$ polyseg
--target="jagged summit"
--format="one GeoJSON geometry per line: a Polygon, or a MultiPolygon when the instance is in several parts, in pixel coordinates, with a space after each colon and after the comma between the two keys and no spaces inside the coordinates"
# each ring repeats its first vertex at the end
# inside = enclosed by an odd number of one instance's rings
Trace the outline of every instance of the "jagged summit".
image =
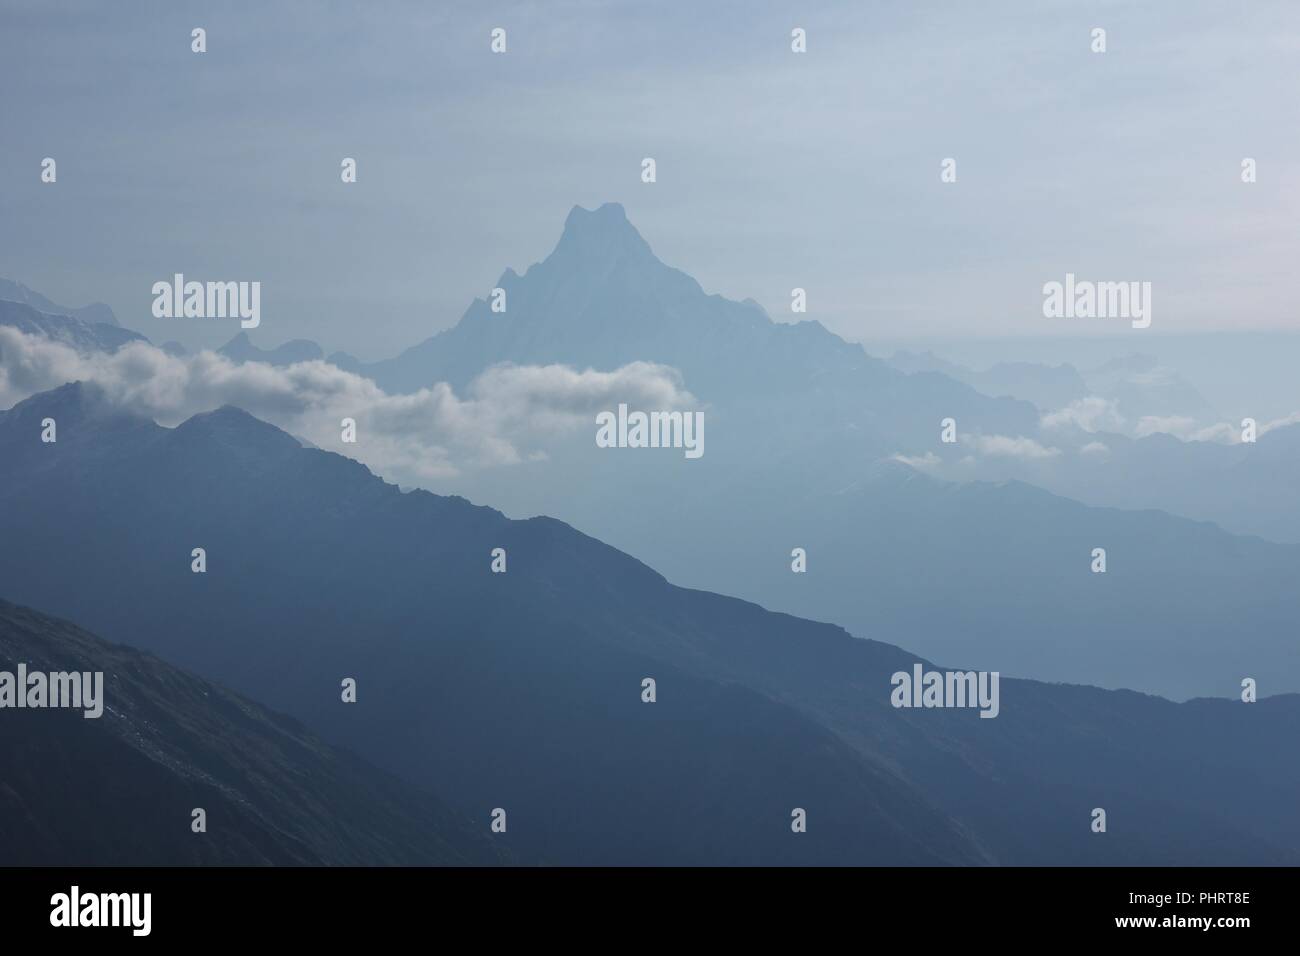
{"type": "Polygon", "coordinates": [[[490,366],[504,362],[610,370],[638,361],[651,361],[677,368],[697,396],[706,398],[712,393],[769,393],[774,382],[793,390],[814,376],[820,383],[869,370],[884,378],[890,370],[813,321],[797,325],[774,322],[759,305],[708,294],[692,276],[658,258],[619,203],[610,202],[591,209],[574,206],[567,215],[560,239],[546,258],[529,266],[522,275],[506,270],[499,284],[509,294],[505,310],[493,310],[485,298],[472,303],[459,323],[385,361],[348,365],[389,391],[411,392],[443,381],[460,390],[490,366]]]}
{"type": "Polygon", "coordinates": [[[609,202],[602,204],[592,211],[576,204],[568,214],[565,221],[564,232],[579,231],[592,228],[623,228],[635,233],[635,229],[628,220],[625,209],[621,203],[609,202]]]}
{"type": "Polygon", "coordinates": [[[0,294],[0,326],[7,326],[27,335],[33,335],[69,346],[84,354],[99,352],[113,352],[132,342],[149,342],[145,337],[115,324],[85,320],[74,315],[42,311],[31,304],[5,299],[0,294]]]}
{"type": "Polygon", "coordinates": [[[0,278],[0,299],[26,304],[44,313],[72,317],[91,323],[100,323],[117,327],[119,323],[109,306],[101,302],[95,302],[79,308],[73,308],[57,304],[40,293],[12,280],[0,278]]]}
{"type": "Polygon", "coordinates": [[[103,399],[102,387],[93,382],[75,380],[30,397],[19,403],[16,407],[25,406],[43,399],[43,404],[72,405],[83,405],[89,403],[97,403],[103,399]]]}
{"type": "Polygon", "coordinates": [[[324,352],[316,342],[304,339],[296,339],[288,341],[273,349],[262,349],[255,345],[246,331],[240,331],[217,352],[236,363],[251,362],[261,362],[277,366],[285,366],[301,362],[317,360],[324,358],[324,352]]]}
{"type": "Polygon", "coordinates": [[[633,254],[654,258],[648,244],[628,219],[624,207],[618,203],[610,202],[591,210],[575,205],[566,218],[563,231],[554,254],[561,256],[572,254],[605,257],[633,254]]]}

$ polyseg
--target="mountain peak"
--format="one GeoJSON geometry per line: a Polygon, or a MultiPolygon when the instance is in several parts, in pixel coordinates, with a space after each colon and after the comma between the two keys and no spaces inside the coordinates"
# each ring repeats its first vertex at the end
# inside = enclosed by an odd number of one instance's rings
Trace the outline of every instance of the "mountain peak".
{"type": "Polygon", "coordinates": [[[219,349],[218,353],[237,363],[250,362],[261,362],[277,366],[286,366],[300,362],[324,359],[324,353],[318,344],[310,340],[300,339],[291,340],[273,349],[262,349],[255,345],[246,331],[241,331],[219,349]]]}
{"type": "Polygon", "coordinates": [[[53,419],[57,425],[58,449],[67,448],[90,435],[111,442],[119,441],[124,431],[153,424],[152,420],[118,404],[95,382],[73,381],[52,389],[32,395],[5,411],[0,411],[0,425],[25,431],[30,435],[39,435],[46,419],[53,419]],[[79,428],[83,423],[93,423],[93,427],[79,428]]]}
{"type": "Polygon", "coordinates": [[[586,256],[598,255],[604,257],[615,255],[638,254],[653,256],[648,244],[628,219],[624,208],[620,203],[610,202],[591,210],[575,205],[566,218],[563,234],[556,249],[557,253],[571,252],[586,256]]]}
{"type": "Polygon", "coordinates": [[[79,308],[71,308],[56,304],[46,297],[20,283],[0,277],[0,299],[18,302],[32,307],[47,314],[71,316],[93,324],[98,323],[114,326],[120,325],[110,307],[98,301],[79,308]]]}
{"type": "Polygon", "coordinates": [[[633,228],[627,218],[626,211],[621,203],[613,202],[608,202],[602,204],[593,210],[589,210],[579,205],[573,207],[566,218],[565,227],[566,232],[575,227],[581,228],[593,223],[598,223],[612,225],[622,225],[628,228],[633,228]]]}
{"type": "Polygon", "coordinates": [[[105,410],[106,404],[103,390],[95,383],[77,380],[34,395],[14,405],[12,412],[32,412],[62,420],[79,420],[91,417],[105,410]]]}
{"type": "Polygon", "coordinates": [[[302,444],[289,434],[236,406],[227,404],[211,411],[193,415],[174,429],[173,434],[179,438],[201,437],[229,448],[244,448],[250,453],[288,452],[300,449],[302,444]]]}

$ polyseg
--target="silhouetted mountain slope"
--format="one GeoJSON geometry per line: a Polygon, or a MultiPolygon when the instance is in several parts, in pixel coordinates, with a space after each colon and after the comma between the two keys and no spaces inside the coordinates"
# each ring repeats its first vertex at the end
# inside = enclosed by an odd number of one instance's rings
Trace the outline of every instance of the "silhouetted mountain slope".
{"type": "Polygon", "coordinates": [[[498,847],[465,819],[395,778],[319,741],[300,724],[133,649],[103,642],[69,623],[0,600],[0,669],[13,674],[20,661],[31,671],[103,672],[103,716],[88,720],[80,709],[0,710],[0,865],[353,864],[490,864],[504,861],[498,847]],[[192,809],[206,810],[206,833],[191,832],[192,809]]]}
{"type": "Polygon", "coordinates": [[[1162,365],[1155,356],[1133,353],[1117,358],[1081,372],[1071,364],[1050,365],[1024,361],[999,362],[984,370],[975,370],[944,360],[931,352],[915,353],[899,351],[888,361],[892,367],[908,373],[935,372],[965,383],[988,396],[1009,396],[1031,402],[1043,413],[1055,412],[1079,400],[1098,397],[1112,403],[1115,414],[1135,426],[1142,417],[1184,417],[1210,424],[1219,420],[1215,411],[1201,394],[1173,369],[1162,365]]]}
{"type": "MultiPolygon", "coordinates": [[[[75,385],[25,401],[0,417],[0,574],[10,594],[149,648],[299,716],[327,736],[443,795],[478,819],[496,806],[510,813],[503,845],[556,862],[685,863],[977,863],[1295,863],[1300,845],[1300,768],[1275,758],[1292,746],[1300,700],[1170,702],[1131,693],[1003,680],[997,719],[968,710],[900,710],[889,706],[890,676],[919,660],[898,648],[714,594],[677,588],[639,562],[550,518],[515,521],[457,498],[400,492],[348,459],[309,448],[234,408],[195,417],[173,431],[119,417],[86,415],[94,396],[75,385]],[[61,416],[58,445],[38,446],[39,419],[61,416]],[[358,680],[358,703],[342,705],[337,691],[344,676],[358,680]],[[1088,830],[1093,807],[1108,810],[1110,833],[1088,830]],[[808,810],[808,833],[791,834],[790,811],[808,810]],[[207,549],[207,573],[189,570],[193,547],[207,549]],[[491,550],[507,551],[508,573],[490,572],[491,550]],[[641,702],[641,681],[657,680],[657,703],[641,702]]],[[[982,669],[974,653],[954,663],[982,669]]]]}
{"type": "Polygon", "coordinates": [[[1031,402],[1042,411],[1054,411],[1088,395],[1088,388],[1083,378],[1073,366],[1066,364],[1055,366],[1025,362],[1000,362],[980,372],[943,360],[931,352],[915,353],[899,351],[889,359],[889,364],[896,369],[912,374],[919,372],[936,372],[965,383],[988,396],[1009,396],[1031,402]]]}
{"type": "Polygon", "coordinates": [[[1201,521],[1211,521],[1236,534],[1252,534],[1283,543],[1300,543],[1300,509],[1296,505],[1295,489],[1300,483],[1300,424],[1272,428],[1250,443],[1201,440],[1183,441],[1169,434],[1157,433],[1138,439],[1103,431],[1083,436],[1105,448],[1099,455],[1080,455],[1018,467],[1003,466],[998,470],[1088,504],[1131,509],[1159,509],[1201,521]]]}
{"type": "MultiPolygon", "coordinates": [[[[1300,690],[1300,660],[1291,651],[1291,622],[1300,617],[1300,593],[1288,583],[1300,578],[1300,547],[1230,535],[1210,525],[1151,510],[1123,511],[1081,505],[1020,482],[956,483],[934,479],[896,461],[871,460],[866,417],[848,408],[837,419],[809,418],[803,432],[777,409],[755,400],[747,414],[706,412],[708,451],[694,462],[673,451],[598,449],[586,434],[548,448],[547,460],[441,482],[450,490],[486,499],[513,515],[552,513],[643,559],[672,579],[869,634],[883,633],[932,659],[958,659],[1019,676],[1130,688],[1180,699],[1229,693],[1242,676],[1267,674],[1275,693],[1300,690]],[[808,573],[791,573],[791,551],[798,546],[808,553],[808,573]],[[1096,547],[1107,550],[1106,574],[1091,572],[1096,547]]],[[[1150,501],[1181,495],[1185,473],[1147,491],[1150,501]]]]}
{"type": "MultiPolygon", "coordinates": [[[[0,431],[24,434],[35,413],[59,418],[61,440],[44,448],[63,460],[42,469],[33,484],[6,467],[0,577],[15,594],[47,597],[47,605],[117,633],[300,716],[370,758],[454,799],[478,819],[499,805],[511,813],[510,843],[554,862],[980,862],[983,854],[922,796],[886,769],[871,765],[819,724],[764,695],[698,678],[601,640],[606,621],[584,621],[581,592],[534,582],[523,568],[498,577],[487,572],[489,540],[513,549],[516,526],[491,510],[422,493],[404,495],[345,458],[300,447],[291,437],[231,407],[195,417],[172,431],[109,415],[87,417],[88,390],[74,385],[5,413],[0,431]],[[55,524],[23,517],[16,503],[30,492],[43,500],[78,498],[55,524]],[[795,840],[788,823],[799,798],[816,800],[823,823],[808,839],[795,840]],[[661,681],[672,706],[641,704],[641,680],[648,675],[661,681]],[[350,675],[360,683],[356,706],[339,702],[339,682],[350,675]],[[146,600],[122,602],[122,586],[133,591],[148,578],[158,590],[146,600]],[[194,545],[207,548],[208,572],[191,574],[189,553],[194,545]],[[90,493],[72,491],[94,473],[90,493]],[[85,571],[107,562],[92,581],[85,571]]],[[[587,540],[565,530],[575,548],[587,540]]]]}
{"type": "MultiPolygon", "coordinates": [[[[1300,660],[1293,654],[1290,637],[1300,606],[1300,596],[1291,584],[1300,574],[1300,547],[1229,535],[1216,526],[1158,512],[1091,508],[1019,482],[950,484],[886,463],[864,472],[860,480],[827,497],[790,498],[779,523],[737,523],[725,541],[702,537],[689,556],[703,586],[715,591],[766,595],[765,600],[797,614],[841,623],[857,634],[886,633],[932,657],[1042,679],[1134,688],[1177,698],[1231,694],[1244,676],[1266,677],[1274,693],[1300,688],[1300,660]],[[790,546],[808,547],[809,572],[792,574],[790,546]],[[1106,551],[1106,573],[1092,573],[1093,550],[1106,551]],[[766,562],[734,560],[736,555],[769,555],[766,562]]],[[[695,514],[688,510],[679,517],[690,526],[695,514]]]]}
{"type": "Polygon", "coordinates": [[[1259,416],[1257,442],[1239,443],[1241,421],[1225,419],[1186,379],[1151,355],[1129,354],[1080,372],[1070,365],[1051,366],[1024,362],[999,363],[982,372],[956,365],[930,353],[897,352],[889,361],[894,368],[911,373],[936,372],[970,385],[986,395],[1007,395],[1032,402],[1055,422],[1039,439],[1057,453],[1030,457],[972,455],[966,443],[934,448],[939,458],[930,469],[948,479],[996,481],[1021,480],[1091,505],[1131,509],[1158,509],[1200,521],[1212,521],[1233,533],[1256,535],[1282,543],[1300,543],[1300,509],[1296,508],[1294,490],[1300,478],[1300,454],[1286,432],[1300,429],[1294,424],[1263,430],[1269,420],[1259,416]],[[1167,429],[1193,438],[1187,441],[1159,429],[1167,429]]]}
{"type": "Polygon", "coordinates": [[[0,299],[0,326],[8,326],[25,333],[38,335],[70,346],[82,353],[99,352],[112,352],[131,342],[149,342],[145,337],[121,327],[115,323],[93,322],[72,316],[42,312],[27,304],[0,299]]]}

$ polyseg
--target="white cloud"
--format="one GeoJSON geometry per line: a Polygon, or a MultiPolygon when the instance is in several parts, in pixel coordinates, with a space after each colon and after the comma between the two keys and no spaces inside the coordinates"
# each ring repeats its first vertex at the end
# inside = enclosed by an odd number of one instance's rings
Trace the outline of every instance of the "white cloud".
{"type": "MultiPolygon", "coordinates": [[[[1049,459],[1061,455],[1060,450],[1054,447],[1048,448],[1030,438],[995,435],[961,435],[961,445],[974,451],[975,455],[990,458],[1008,458],[1028,461],[1049,459]]],[[[937,471],[945,465],[944,460],[930,450],[922,455],[912,457],[899,452],[889,458],[922,471],[937,471]]],[[[968,466],[975,465],[979,459],[969,454],[959,460],[956,464],[968,466]]]]}
{"type": "Polygon", "coordinates": [[[1139,420],[1134,430],[1135,435],[1140,438],[1159,433],[1164,433],[1186,440],[1198,427],[1195,419],[1185,416],[1143,416],[1139,420]]]}
{"type": "Polygon", "coordinates": [[[260,362],[237,365],[211,351],[176,358],[149,344],[133,343],[114,353],[81,354],[61,343],[0,326],[0,407],[8,407],[29,396],[77,380],[98,384],[112,403],[148,416],[165,425],[174,425],[195,414],[230,403],[320,447],[353,456],[385,476],[409,482],[448,477],[468,468],[510,465],[542,454],[539,440],[590,425],[594,436],[594,414],[623,402],[640,409],[693,409],[700,407],[672,368],[639,361],[609,372],[580,371],[564,366],[495,366],[474,379],[461,398],[444,382],[408,395],[389,395],[370,380],[318,360],[277,368],[260,362]],[[340,421],[347,416],[357,421],[358,442],[346,445],[340,442],[340,421]]]}
{"type": "Polygon", "coordinates": [[[923,456],[908,456],[898,453],[890,456],[890,460],[896,461],[920,470],[931,470],[939,468],[943,463],[941,458],[928,450],[923,456]]]}
{"type": "Polygon", "coordinates": [[[1098,441],[1094,441],[1086,444],[1080,450],[1080,454],[1092,456],[1103,456],[1109,454],[1110,450],[1106,444],[1098,441]]]}
{"type": "Polygon", "coordinates": [[[977,452],[985,457],[995,457],[1014,458],[1024,460],[1040,460],[1055,457],[1061,454],[1059,449],[1046,447],[1032,439],[1021,437],[1012,437],[997,435],[988,436],[978,435],[970,438],[977,452]]]}
{"type": "Polygon", "coordinates": [[[1258,434],[1262,435],[1274,429],[1300,423],[1300,410],[1282,418],[1273,420],[1263,424],[1258,427],[1258,434]]]}
{"type": "Polygon", "coordinates": [[[1125,420],[1118,410],[1118,402],[1093,395],[1074,401],[1064,408],[1041,416],[1041,423],[1044,428],[1058,428],[1074,425],[1089,433],[1105,429],[1114,431],[1123,427],[1125,420]]]}
{"type": "MultiPolygon", "coordinates": [[[[1158,433],[1168,434],[1185,441],[1201,441],[1228,444],[1241,443],[1241,426],[1226,422],[1203,426],[1190,417],[1180,416],[1159,417],[1147,416],[1140,419],[1135,432],[1139,438],[1158,433]]],[[[1300,412],[1295,412],[1287,416],[1257,425],[1257,435],[1262,436],[1273,430],[1300,422],[1300,412]]]]}
{"type": "Polygon", "coordinates": [[[1195,419],[1185,416],[1143,416],[1138,422],[1135,428],[1135,435],[1140,438],[1160,433],[1170,435],[1184,441],[1199,441],[1232,444],[1240,441],[1240,429],[1228,423],[1222,423],[1202,426],[1195,419]]]}
{"type": "Polygon", "coordinates": [[[1228,423],[1221,423],[1204,427],[1193,431],[1190,440],[1194,441],[1215,442],[1226,444],[1240,443],[1242,430],[1228,423]]]}
{"type": "Polygon", "coordinates": [[[1132,384],[1149,388],[1160,388],[1175,385],[1180,381],[1176,370],[1168,366],[1156,366],[1145,371],[1133,373],[1127,377],[1126,381],[1132,384]]]}

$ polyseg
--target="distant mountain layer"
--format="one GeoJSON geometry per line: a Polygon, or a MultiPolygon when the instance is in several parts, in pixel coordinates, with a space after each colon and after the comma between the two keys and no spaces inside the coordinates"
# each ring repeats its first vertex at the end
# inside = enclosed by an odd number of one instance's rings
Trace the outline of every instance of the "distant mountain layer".
{"type": "Polygon", "coordinates": [[[149,342],[145,337],[114,324],[89,321],[67,315],[42,312],[28,304],[0,299],[0,326],[8,326],[28,334],[38,335],[70,346],[83,354],[95,352],[112,352],[131,342],[149,342]]]}
{"type": "Polygon", "coordinates": [[[930,352],[918,353],[899,351],[888,361],[891,366],[906,373],[935,372],[965,382],[984,394],[992,396],[1010,396],[1032,402],[1041,410],[1049,411],[1061,408],[1089,394],[1084,379],[1072,365],[1051,366],[1022,362],[999,363],[981,373],[947,361],[930,352]]]}
{"type": "Polygon", "coordinates": [[[1216,413],[1205,399],[1172,369],[1162,366],[1153,355],[1131,354],[1081,372],[1070,364],[1051,365],[1029,362],[999,362],[981,372],[949,362],[931,352],[917,353],[899,351],[888,362],[893,368],[910,373],[933,372],[961,381],[989,396],[1008,396],[1031,402],[1044,413],[1056,412],[1075,402],[1094,396],[1113,402],[1114,412],[1134,426],[1142,417],[1180,416],[1210,423],[1217,421],[1216,413]]]}
{"type": "Polygon", "coordinates": [[[220,349],[219,353],[237,363],[250,362],[261,362],[277,366],[285,366],[300,362],[324,359],[324,354],[319,345],[309,340],[299,339],[287,342],[272,350],[261,349],[254,345],[246,332],[240,332],[229,342],[220,349]]]}
{"type": "Polygon", "coordinates": [[[676,581],[765,602],[782,610],[843,624],[862,634],[885,632],[929,655],[982,661],[1019,675],[1135,688],[1180,698],[1224,692],[1244,675],[1267,672],[1280,690],[1300,690],[1300,661],[1290,651],[1287,622],[1300,616],[1300,594],[1284,583],[1300,572],[1300,550],[1214,533],[1203,522],[1283,540],[1300,540],[1300,512],[1293,499],[1300,461],[1279,429],[1244,448],[1087,432],[1074,423],[1047,428],[1028,396],[1048,406],[1088,396],[1087,375],[1106,385],[1121,407],[1163,411],[1204,402],[1142,355],[1086,371],[1007,362],[979,376],[930,356],[914,356],[906,371],[889,366],[812,322],[776,324],[756,306],[706,294],[691,277],[659,261],[617,204],[590,211],[575,207],[553,252],[521,276],[508,269],[501,278],[505,312],[477,300],[456,326],[386,362],[353,366],[395,391],[446,380],[460,387],[496,362],[551,363],[608,370],[639,359],[678,367],[705,414],[708,450],[697,462],[670,451],[597,449],[591,428],[568,441],[549,439],[545,457],[510,468],[467,471],[430,487],[491,502],[509,515],[552,514],[641,557],[676,581]],[[791,574],[789,553],[799,546],[811,556],[808,576],[791,574]],[[1093,549],[1108,549],[1107,574],[1090,573],[1093,549]],[[953,419],[957,442],[941,442],[942,422],[953,419]],[[1184,519],[1107,509],[1161,509],[1184,519]],[[1101,507],[1085,510],[1036,486],[1101,507]],[[1096,635],[1106,635],[1107,652],[1095,651],[1096,635]]]}
{"type": "Polygon", "coordinates": [[[0,299],[26,304],[39,312],[69,316],[91,324],[102,324],[115,326],[119,324],[110,307],[103,303],[97,302],[78,308],[71,308],[58,305],[42,295],[17,282],[0,278],[0,299]]]}
{"type": "MultiPolygon", "coordinates": [[[[544,454],[511,467],[479,469],[437,480],[393,473],[392,479],[491,502],[509,515],[552,514],[646,560],[677,582],[756,600],[780,610],[839,623],[860,634],[885,634],[931,657],[971,661],[1021,676],[1133,688],[1178,698],[1225,693],[1244,676],[1267,674],[1274,691],[1300,690],[1300,660],[1290,651],[1288,623],[1300,615],[1300,594],[1289,584],[1300,571],[1300,549],[1216,533],[1203,520],[1272,538],[1300,540],[1300,515],[1292,491],[1300,471],[1300,426],[1270,430],[1257,444],[1225,446],[1156,435],[1143,439],[1040,425],[1038,409],[1026,401],[990,397],[947,375],[954,368],[929,355],[911,375],[890,367],[813,323],[775,324],[755,305],[708,295],[689,277],[658,260],[618,206],[573,210],[553,253],[522,276],[506,271],[506,312],[476,302],[459,325],[392,361],[361,368],[399,387],[445,377],[461,385],[498,360],[610,368],[627,361],[653,358],[687,370],[684,385],[700,398],[709,436],[704,458],[687,462],[675,450],[597,449],[591,428],[565,438],[545,435],[544,454]],[[799,546],[810,555],[809,575],[790,573],[790,551],[799,546]],[[941,421],[955,418],[958,443],[940,442],[941,421]],[[1096,547],[1109,553],[1105,576],[1089,570],[1096,547]],[[1086,509],[1037,488],[1103,507],[1086,509]]],[[[237,358],[284,362],[320,354],[310,343],[268,351],[239,336],[225,350],[237,358]]],[[[1139,379],[1164,394],[1149,357],[1136,356],[1087,372],[1139,379]]],[[[995,366],[1004,380],[1049,386],[1075,380],[1068,365],[1041,377],[1032,365],[995,366]]]]}
{"type": "MultiPolygon", "coordinates": [[[[114,639],[127,639],[293,714],[329,738],[443,796],[475,819],[496,806],[509,812],[503,847],[556,863],[1084,863],[1151,864],[1300,863],[1300,764],[1283,759],[1300,729],[1300,697],[1170,702],[1129,692],[1002,679],[999,717],[984,720],[972,709],[896,709],[890,705],[891,674],[923,661],[905,650],[713,594],[674,587],[645,565],[550,518],[514,521],[460,499],[395,489],[347,458],[313,449],[233,408],[198,416],[171,430],[105,408],[87,388],[72,385],[31,399],[0,416],[0,579],[12,598],[72,617],[114,639]],[[358,680],[358,704],[340,706],[337,687],[345,675],[358,680]],[[43,416],[59,420],[58,443],[36,439],[43,416]],[[190,571],[194,547],[206,548],[207,573],[190,571]],[[807,833],[789,829],[794,808],[807,810],[807,833]],[[1091,813],[1106,809],[1108,833],[1091,832],[1091,813]],[[494,548],[506,550],[507,573],[490,571],[494,548]],[[656,681],[656,702],[642,702],[645,678],[656,681]]],[[[1112,635],[1098,633],[1096,654],[1114,651],[1112,635]]],[[[1188,652],[1169,654],[1168,668],[1181,669],[1188,652]]],[[[982,667],[974,649],[956,665],[982,667]]],[[[945,578],[936,577],[930,591],[942,601],[945,578]]]]}
{"type": "Polygon", "coordinates": [[[1237,534],[1250,534],[1285,543],[1300,543],[1300,512],[1293,492],[1300,477],[1300,424],[1278,424],[1266,431],[1261,417],[1255,443],[1240,442],[1240,422],[1226,422],[1187,381],[1149,355],[1131,354],[1079,372],[1071,365],[1050,366],[1023,362],[999,363],[980,373],[946,361],[931,353],[896,352],[890,364],[911,374],[936,372],[967,383],[987,395],[1006,395],[1030,401],[1059,422],[1037,437],[1048,453],[1031,456],[996,455],[972,456],[969,442],[935,448],[928,472],[953,480],[1024,481],[1091,505],[1130,509],[1158,509],[1202,521],[1212,521],[1237,534]]]}
{"type": "Polygon", "coordinates": [[[457,324],[389,360],[351,366],[389,391],[410,392],[443,380],[460,389],[492,363],[562,364],[608,370],[636,361],[658,362],[681,370],[687,387],[705,402],[723,402],[772,395],[801,408],[843,402],[871,419],[871,438],[892,446],[915,444],[917,432],[934,433],[941,418],[959,408],[990,432],[1028,433],[1037,427],[1037,414],[1029,403],[983,396],[965,384],[938,375],[925,382],[896,370],[813,322],[774,323],[758,305],[706,294],[693,277],[660,261],[617,203],[589,211],[575,206],[552,253],[521,276],[508,268],[497,283],[506,292],[505,312],[493,312],[486,300],[476,300],[457,324]]]}
{"type": "Polygon", "coordinates": [[[478,833],[469,821],[393,777],[321,742],[296,722],[130,648],[103,642],[69,623],[0,600],[0,669],[13,675],[19,662],[29,671],[100,671],[104,674],[103,716],[87,720],[79,709],[0,709],[0,865],[375,864],[489,864],[505,859],[487,838],[487,814],[478,833]],[[194,808],[206,810],[206,833],[191,831],[194,808]]]}

